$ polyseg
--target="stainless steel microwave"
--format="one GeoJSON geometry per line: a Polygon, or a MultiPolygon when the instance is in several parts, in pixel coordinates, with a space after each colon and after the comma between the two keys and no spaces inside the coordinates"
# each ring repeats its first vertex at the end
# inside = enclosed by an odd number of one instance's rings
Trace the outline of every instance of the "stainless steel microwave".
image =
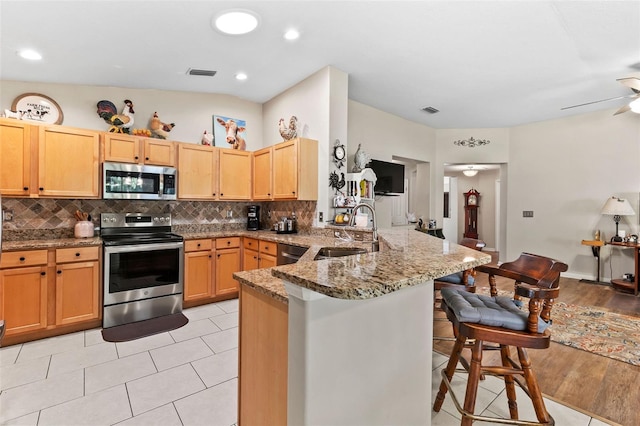
{"type": "Polygon", "coordinates": [[[103,165],[103,199],[133,199],[156,200],[175,200],[177,197],[177,172],[175,168],[156,166],[142,165],[123,163],[113,163],[105,162],[103,165]]]}

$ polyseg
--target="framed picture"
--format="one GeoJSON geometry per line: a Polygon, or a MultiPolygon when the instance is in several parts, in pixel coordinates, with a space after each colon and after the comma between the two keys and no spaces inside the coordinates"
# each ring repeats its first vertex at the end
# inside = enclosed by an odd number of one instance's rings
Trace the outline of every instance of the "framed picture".
{"type": "Polygon", "coordinates": [[[213,128],[214,146],[219,147],[236,149],[245,151],[247,149],[246,136],[246,122],[247,121],[223,116],[213,115],[213,128]]]}
{"type": "Polygon", "coordinates": [[[30,120],[48,124],[62,124],[64,116],[62,110],[56,101],[45,95],[37,93],[25,93],[15,98],[12,104],[11,110],[17,112],[22,120],[30,120]]]}

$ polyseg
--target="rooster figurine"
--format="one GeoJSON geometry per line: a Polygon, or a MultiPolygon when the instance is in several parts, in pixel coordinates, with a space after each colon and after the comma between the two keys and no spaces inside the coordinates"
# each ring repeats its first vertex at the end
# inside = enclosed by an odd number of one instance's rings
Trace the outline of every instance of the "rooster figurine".
{"type": "Polygon", "coordinates": [[[284,140],[289,140],[295,138],[297,135],[297,117],[293,115],[290,119],[288,128],[285,126],[283,117],[280,119],[278,124],[280,133],[284,140]]]}
{"type": "Polygon", "coordinates": [[[157,112],[154,112],[153,116],[150,121],[149,126],[151,133],[152,137],[162,139],[166,139],[168,135],[168,131],[169,133],[175,125],[174,123],[167,124],[160,121],[158,117],[157,112]]]}
{"type": "Polygon", "coordinates": [[[112,125],[107,131],[114,133],[130,133],[130,129],[134,123],[134,113],[132,100],[124,100],[124,106],[122,114],[118,114],[115,105],[111,102],[107,100],[102,100],[97,103],[97,113],[106,123],[112,125]]]}

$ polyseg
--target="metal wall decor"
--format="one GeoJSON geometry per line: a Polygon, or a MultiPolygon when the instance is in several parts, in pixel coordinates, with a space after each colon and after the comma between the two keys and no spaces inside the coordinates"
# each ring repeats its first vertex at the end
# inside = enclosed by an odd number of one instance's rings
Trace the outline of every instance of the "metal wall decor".
{"type": "Polygon", "coordinates": [[[468,138],[470,139],[458,140],[454,141],[454,144],[458,146],[466,146],[470,148],[475,148],[473,147],[479,146],[486,145],[490,143],[490,141],[485,139],[475,139],[472,137],[468,138]]]}

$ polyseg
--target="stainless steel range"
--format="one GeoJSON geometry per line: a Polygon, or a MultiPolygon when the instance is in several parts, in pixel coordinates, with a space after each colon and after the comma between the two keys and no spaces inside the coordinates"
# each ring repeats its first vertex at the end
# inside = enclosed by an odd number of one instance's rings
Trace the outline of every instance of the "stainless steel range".
{"type": "Polygon", "coordinates": [[[101,237],[103,241],[103,266],[104,298],[103,327],[106,328],[182,312],[183,284],[183,262],[184,246],[183,237],[171,233],[171,214],[103,213],[101,217],[101,237]]]}

